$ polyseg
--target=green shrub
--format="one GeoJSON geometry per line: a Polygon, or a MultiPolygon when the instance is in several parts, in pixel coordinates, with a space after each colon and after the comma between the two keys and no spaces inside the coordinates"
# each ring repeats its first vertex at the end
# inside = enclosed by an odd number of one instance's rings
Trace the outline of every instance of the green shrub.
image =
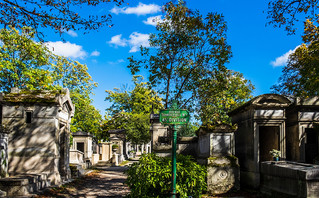
{"type": "MultiPolygon", "coordinates": [[[[142,197],[140,198],[153,197],[160,198],[165,197],[169,197],[171,189],[171,159],[169,158],[159,157],[154,154],[146,154],[142,155],[138,163],[132,164],[126,172],[128,176],[127,183],[131,190],[131,192],[127,197],[142,197]]],[[[207,185],[206,180],[207,171],[206,167],[199,165],[195,162],[194,162],[192,157],[190,156],[177,155],[177,162],[176,191],[180,198],[189,196],[198,197],[206,190],[207,185]]]]}

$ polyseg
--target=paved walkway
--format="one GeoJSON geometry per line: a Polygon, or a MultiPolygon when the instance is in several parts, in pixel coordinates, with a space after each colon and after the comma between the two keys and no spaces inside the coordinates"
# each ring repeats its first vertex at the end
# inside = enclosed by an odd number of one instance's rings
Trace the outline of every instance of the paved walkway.
{"type": "Polygon", "coordinates": [[[76,197],[99,198],[119,198],[123,197],[129,193],[129,187],[123,183],[126,181],[126,176],[123,171],[127,169],[127,167],[99,167],[99,170],[96,170],[81,178],[63,186],[59,188],[55,188],[48,190],[44,192],[40,195],[36,196],[37,198],[52,197],[76,197]]]}

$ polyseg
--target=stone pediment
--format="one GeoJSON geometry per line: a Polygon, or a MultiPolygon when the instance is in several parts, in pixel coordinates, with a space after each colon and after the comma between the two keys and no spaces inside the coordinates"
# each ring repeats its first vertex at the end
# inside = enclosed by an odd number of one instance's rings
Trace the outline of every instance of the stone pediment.
{"type": "Polygon", "coordinates": [[[229,113],[230,116],[234,115],[240,112],[246,111],[249,109],[263,108],[264,109],[274,109],[283,108],[287,107],[292,104],[292,101],[286,97],[281,95],[275,94],[264,94],[254,98],[242,105],[238,107],[230,112],[229,113]]]}
{"type": "Polygon", "coordinates": [[[287,98],[284,96],[276,94],[265,94],[263,95],[257,96],[256,98],[252,99],[251,104],[254,105],[258,106],[275,107],[279,106],[281,107],[285,107],[290,105],[291,103],[291,101],[287,98]]]}

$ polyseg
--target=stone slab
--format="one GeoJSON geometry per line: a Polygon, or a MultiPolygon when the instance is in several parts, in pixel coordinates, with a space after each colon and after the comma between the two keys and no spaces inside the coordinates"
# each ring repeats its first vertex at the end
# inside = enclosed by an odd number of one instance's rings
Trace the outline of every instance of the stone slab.
{"type": "Polygon", "coordinates": [[[284,161],[280,162],[261,162],[261,191],[272,196],[276,193],[282,193],[290,196],[299,197],[319,197],[319,167],[318,165],[298,163],[296,162],[289,162],[284,161]]]}

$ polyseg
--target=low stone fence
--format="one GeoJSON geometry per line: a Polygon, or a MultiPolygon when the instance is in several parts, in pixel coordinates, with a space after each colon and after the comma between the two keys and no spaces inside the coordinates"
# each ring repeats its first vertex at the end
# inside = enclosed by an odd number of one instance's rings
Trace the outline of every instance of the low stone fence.
{"type": "Polygon", "coordinates": [[[0,192],[3,191],[5,192],[6,196],[10,197],[25,196],[32,194],[38,191],[50,186],[50,182],[48,179],[46,174],[24,174],[26,175],[21,175],[12,177],[2,178],[0,180],[0,192]]]}
{"type": "Polygon", "coordinates": [[[271,162],[261,162],[261,190],[263,193],[275,196],[276,194],[280,193],[296,197],[319,197],[319,165],[307,164],[287,161],[271,162]]]}
{"type": "Polygon", "coordinates": [[[83,164],[84,162],[84,153],[78,150],[70,149],[70,163],[79,164],[83,164]]]}

